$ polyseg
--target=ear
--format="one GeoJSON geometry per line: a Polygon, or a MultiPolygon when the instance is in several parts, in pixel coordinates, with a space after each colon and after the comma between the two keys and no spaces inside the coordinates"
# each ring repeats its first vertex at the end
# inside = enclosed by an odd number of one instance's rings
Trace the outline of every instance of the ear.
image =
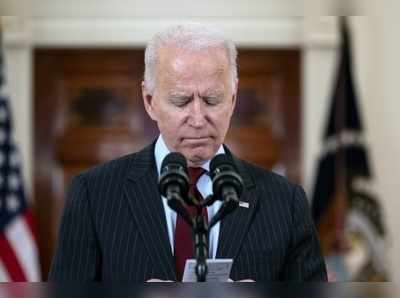
{"type": "Polygon", "coordinates": [[[143,80],[141,84],[142,91],[142,95],[144,103],[145,109],[147,113],[150,117],[152,120],[157,121],[157,119],[154,107],[154,101],[153,97],[147,88],[145,83],[143,80]]]}

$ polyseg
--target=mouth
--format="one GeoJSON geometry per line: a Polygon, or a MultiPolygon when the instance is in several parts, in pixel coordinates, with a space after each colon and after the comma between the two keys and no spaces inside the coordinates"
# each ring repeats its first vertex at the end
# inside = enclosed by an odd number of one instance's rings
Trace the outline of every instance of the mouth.
{"type": "Polygon", "coordinates": [[[204,137],[190,137],[184,138],[184,141],[192,144],[203,143],[209,142],[211,139],[211,137],[206,136],[204,137]]]}
{"type": "Polygon", "coordinates": [[[183,139],[190,140],[203,140],[211,138],[207,136],[203,136],[205,137],[187,137],[183,139]]]}

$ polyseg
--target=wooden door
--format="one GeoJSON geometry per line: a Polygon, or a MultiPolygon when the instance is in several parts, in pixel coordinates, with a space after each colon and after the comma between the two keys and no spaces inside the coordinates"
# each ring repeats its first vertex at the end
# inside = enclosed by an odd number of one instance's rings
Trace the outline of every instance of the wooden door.
{"type": "MultiPolygon", "coordinates": [[[[43,276],[47,276],[57,237],[60,216],[64,203],[65,190],[72,176],[88,168],[116,157],[136,151],[151,142],[158,134],[157,127],[145,113],[141,97],[140,84],[142,79],[144,54],[143,50],[123,49],[116,50],[82,49],[36,49],[34,53],[34,161],[35,210],[38,221],[39,243],[43,276]]],[[[300,56],[299,50],[254,50],[246,49],[239,52],[239,92],[236,110],[226,142],[237,156],[271,169],[278,168],[294,181],[299,182],[300,133],[300,105],[299,74],[300,56]]]]}

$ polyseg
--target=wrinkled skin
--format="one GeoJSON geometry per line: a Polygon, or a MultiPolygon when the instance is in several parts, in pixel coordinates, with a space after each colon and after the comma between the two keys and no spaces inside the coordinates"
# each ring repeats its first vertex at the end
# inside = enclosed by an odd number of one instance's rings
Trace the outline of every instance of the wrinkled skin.
{"type": "Polygon", "coordinates": [[[160,131],[169,150],[182,153],[186,157],[189,166],[200,166],[205,162],[213,157],[225,138],[235,106],[238,81],[232,82],[228,61],[225,49],[213,48],[194,51],[184,50],[172,45],[159,49],[156,70],[156,86],[152,95],[142,82],[143,97],[146,110],[149,115],[157,124],[160,131]]]}

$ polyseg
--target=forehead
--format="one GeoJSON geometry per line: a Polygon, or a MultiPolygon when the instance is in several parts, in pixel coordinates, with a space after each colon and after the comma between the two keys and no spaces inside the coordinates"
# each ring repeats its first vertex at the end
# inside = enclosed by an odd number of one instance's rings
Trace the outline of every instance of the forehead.
{"type": "Polygon", "coordinates": [[[160,48],[158,51],[157,72],[157,80],[161,83],[177,83],[179,82],[187,84],[194,82],[206,81],[210,82],[219,83],[224,82],[229,76],[229,62],[227,55],[227,51],[223,48],[211,48],[196,50],[183,49],[175,46],[168,46],[160,48]]]}

